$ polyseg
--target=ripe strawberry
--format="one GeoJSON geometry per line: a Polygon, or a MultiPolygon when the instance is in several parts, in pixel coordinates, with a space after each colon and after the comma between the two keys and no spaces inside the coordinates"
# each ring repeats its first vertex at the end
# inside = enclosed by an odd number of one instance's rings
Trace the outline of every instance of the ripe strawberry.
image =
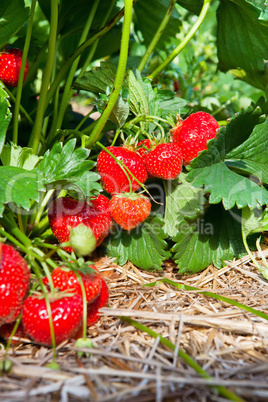
{"type": "MultiPolygon", "coordinates": [[[[97,161],[97,168],[104,190],[111,194],[112,194],[130,191],[129,181],[127,176],[123,169],[120,166],[105,150],[102,150],[99,155],[97,161]]],[[[125,164],[137,180],[135,180],[129,173],[129,178],[132,184],[132,190],[135,191],[141,186],[137,181],[144,183],[147,178],[147,172],[142,157],[135,152],[125,147],[121,147],[109,146],[107,149],[119,160],[125,164]]]]}
{"type": "Polygon", "coordinates": [[[142,223],[146,219],[150,213],[151,209],[151,204],[148,198],[140,194],[134,193],[124,193],[115,195],[111,198],[110,205],[110,211],[113,218],[123,229],[130,230],[136,227],[142,223]]]}
{"type": "MultiPolygon", "coordinates": [[[[0,53],[0,78],[5,85],[13,87],[17,87],[21,65],[21,62],[23,53],[20,49],[14,48],[4,52],[0,53]]],[[[28,74],[29,68],[29,64],[27,59],[24,74],[24,82],[28,74]]]]}
{"type": "MultiPolygon", "coordinates": [[[[10,337],[12,332],[15,325],[15,322],[11,322],[13,323],[8,323],[1,326],[0,327],[0,338],[4,339],[6,342],[8,341],[10,337]]],[[[14,335],[14,337],[19,338],[25,338],[27,337],[23,326],[21,322],[20,322],[16,331],[14,335]]],[[[20,343],[20,341],[21,340],[12,338],[11,345],[16,345],[20,343]]]]}
{"type": "Polygon", "coordinates": [[[23,305],[23,303],[28,293],[30,285],[30,271],[23,257],[11,246],[0,243],[0,325],[15,321],[19,315],[23,305]]]}
{"type": "Polygon", "coordinates": [[[140,141],[139,141],[137,145],[137,150],[136,152],[143,158],[141,159],[145,159],[146,154],[151,150],[152,144],[150,140],[149,139],[145,139],[140,141]]]}
{"type": "Polygon", "coordinates": [[[88,327],[96,323],[99,319],[100,318],[99,309],[108,305],[109,297],[109,290],[107,285],[103,278],[102,280],[102,284],[99,296],[95,299],[92,303],[88,304],[87,311],[87,325],[88,327]]]}
{"type": "MultiPolygon", "coordinates": [[[[80,327],[83,319],[83,301],[81,296],[77,294],[67,295],[63,293],[58,293],[52,298],[50,295],[50,303],[56,343],[57,344],[69,339],[73,338],[77,331],[77,328],[80,327]]],[[[42,293],[27,297],[24,303],[22,313],[22,321],[26,334],[35,342],[48,346],[52,346],[51,334],[49,322],[49,316],[45,299],[42,293]]]]}
{"type": "MultiPolygon", "coordinates": [[[[100,245],[104,239],[109,233],[112,223],[112,219],[108,208],[109,202],[108,198],[100,194],[97,198],[91,201],[91,205],[84,201],[80,201],[67,197],[58,198],[53,202],[48,211],[49,222],[52,230],[55,236],[59,241],[61,243],[68,242],[70,237],[70,232],[69,228],[73,228],[81,224],[81,223],[92,229],[97,241],[96,246],[100,245]]],[[[66,250],[70,252],[74,250],[70,247],[66,247],[66,250]]]]}
{"type": "Polygon", "coordinates": [[[182,153],[183,160],[184,166],[188,164],[203,150],[207,149],[207,141],[212,138],[216,138],[217,129],[219,128],[219,125],[215,119],[209,114],[205,112],[197,112],[192,114],[184,120],[180,120],[176,126],[171,130],[173,134],[173,142],[179,145],[181,149],[182,153]]]}
{"type": "MultiPolygon", "coordinates": [[[[59,266],[52,271],[51,277],[55,288],[57,288],[61,291],[67,291],[79,294],[82,298],[82,290],[79,282],[77,278],[76,273],[69,268],[64,266],[59,266]]],[[[100,291],[102,279],[100,275],[96,269],[92,266],[88,266],[90,271],[85,273],[77,272],[77,274],[81,277],[84,284],[86,294],[87,302],[93,301],[98,295],[100,291]]],[[[47,276],[43,280],[44,284],[48,285],[49,284],[47,276]]]]}
{"type": "Polygon", "coordinates": [[[177,144],[173,143],[160,143],[151,151],[145,156],[145,162],[148,173],[152,176],[164,179],[173,179],[177,177],[181,171],[182,165],[182,157],[180,148],[177,144]]]}

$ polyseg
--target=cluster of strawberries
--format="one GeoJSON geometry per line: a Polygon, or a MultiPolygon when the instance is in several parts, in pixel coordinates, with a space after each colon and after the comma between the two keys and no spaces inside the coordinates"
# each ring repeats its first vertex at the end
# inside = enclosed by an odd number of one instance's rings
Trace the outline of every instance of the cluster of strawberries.
{"type": "MultiPolygon", "coordinates": [[[[183,165],[187,165],[203,150],[207,148],[207,140],[215,138],[219,126],[216,120],[209,114],[205,112],[197,112],[192,114],[184,120],[179,120],[176,126],[171,130],[172,142],[160,142],[156,139],[146,139],[139,142],[135,148],[124,146],[110,146],[100,152],[97,161],[97,169],[104,190],[112,196],[110,200],[105,195],[100,195],[89,203],[85,201],[81,201],[68,197],[60,197],[53,202],[48,211],[48,215],[51,229],[61,244],[70,241],[70,229],[76,227],[81,224],[91,229],[96,240],[97,247],[109,233],[114,221],[125,230],[132,230],[143,222],[151,212],[151,204],[149,198],[140,193],[135,192],[143,186],[149,176],[169,180],[176,178],[181,171],[183,165]]],[[[73,247],[67,246],[66,251],[73,251],[73,247]]]]}
{"type": "Polygon", "coordinates": [[[82,287],[78,279],[82,279],[86,296],[87,308],[87,327],[95,324],[99,318],[99,308],[107,306],[109,295],[107,284],[94,266],[88,266],[87,272],[75,272],[68,267],[60,266],[54,269],[50,278],[45,277],[41,280],[48,290],[46,295],[42,292],[35,292],[29,295],[31,280],[29,267],[23,257],[11,246],[0,243],[0,337],[7,340],[12,332],[15,322],[21,314],[21,320],[15,335],[19,337],[27,337],[35,342],[43,345],[52,346],[51,327],[50,322],[52,317],[56,345],[70,339],[76,339],[82,336],[83,320],[83,306],[82,287]],[[52,284],[54,292],[50,292],[52,284]]]}

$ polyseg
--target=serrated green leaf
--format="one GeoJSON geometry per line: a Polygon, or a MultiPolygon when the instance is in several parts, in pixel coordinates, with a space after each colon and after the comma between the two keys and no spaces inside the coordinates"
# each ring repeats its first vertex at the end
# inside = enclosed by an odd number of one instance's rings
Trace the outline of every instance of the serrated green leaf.
{"type": "Polygon", "coordinates": [[[101,62],[100,67],[95,67],[90,71],[86,72],[79,78],[77,78],[74,84],[74,87],[79,90],[84,90],[89,91],[95,93],[101,93],[105,94],[107,90],[107,87],[112,88],[113,86],[116,74],[116,66],[112,62],[108,62],[104,61],[106,62],[101,62]]]}
{"type": "Polygon", "coordinates": [[[7,98],[7,94],[2,83],[0,81],[0,155],[1,153],[5,142],[6,132],[8,127],[11,119],[10,106],[10,104],[7,98]]]}
{"type": "Polygon", "coordinates": [[[262,124],[256,126],[253,131],[249,138],[239,146],[234,149],[228,153],[226,157],[228,165],[232,166],[252,174],[259,178],[263,183],[268,183],[268,122],[267,120],[262,124]]]}
{"type": "Polygon", "coordinates": [[[87,160],[90,152],[88,149],[82,148],[75,148],[76,140],[72,139],[64,145],[60,143],[55,144],[52,149],[47,151],[39,165],[33,171],[37,173],[39,182],[46,185],[59,182],[63,183],[66,182],[75,182],[82,176],[84,172],[90,170],[94,166],[94,162],[87,160]]]}
{"type": "Polygon", "coordinates": [[[199,272],[206,268],[212,263],[218,268],[222,267],[225,261],[231,260],[235,257],[239,258],[246,253],[243,243],[241,233],[241,212],[235,208],[229,211],[225,211],[220,203],[209,207],[205,215],[194,223],[188,222],[185,220],[181,230],[173,240],[176,243],[172,250],[176,253],[174,259],[178,265],[180,273],[194,273],[199,272]]]}
{"type": "Polygon", "coordinates": [[[188,102],[184,99],[175,96],[174,92],[167,90],[158,90],[159,108],[161,111],[161,117],[165,117],[169,114],[176,114],[174,115],[181,114],[181,115],[186,112],[186,108],[184,108],[187,103],[188,102]]]}
{"type": "Polygon", "coordinates": [[[203,2],[204,1],[196,0],[177,0],[177,3],[189,11],[197,15],[199,15],[202,8],[203,2]]]}
{"type": "Polygon", "coordinates": [[[25,208],[23,209],[29,210],[31,205],[31,200],[38,201],[39,199],[39,191],[45,191],[44,187],[38,183],[38,176],[35,172],[11,166],[1,166],[0,169],[0,216],[2,216],[5,204],[10,203],[14,203],[18,207],[25,208]]]}
{"type": "Polygon", "coordinates": [[[5,145],[1,154],[0,158],[4,166],[13,166],[23,168],[26,170],[32,170],[35,166],[39,160],[39,157],[32,152],[32,148],[22,147],[12,143],[13,144],[7,144],[5,145]]]}
{"type": "Polygon", "coordinates": [[[169,257],[170,253],[167,249],[167,244],[165,241],[166,235],[162,229],[163,223],[159,218],[155,218],[150,216],[144,224],[129,232],[124,230],[119,233],[115,233],[110,236],[107,247],[108,256],[117,258],[118,264],[123,265],[129,260],[136,266],[143,269],[152,271],[161,269],[162,262],[169,257]]]}
{"type": "Polygon", "coordinates": [[[263,227],[263,219],[266,214],[266,211],[262,211],[259,209],[250,210],[248,207],[246,207],[242,209],[242,235],[243,235],[245,239],[251,234],[256,233],[258,233],[264,230],[263,227]]]}
{"type": "Polygon", "coordinates": [[[27,20],[29,16],[29,7],[25,7],[24,0],[1,0],[0,5],[0,49],[11,39],[27,20]]]}
{"type": "MultiPolygon", "coordinates": [[[[149,101],[144,91],[143,84],[139,81],[138,81],[133,72],[134,71],[128,70],[127,76],[125,80],[129,93],[128,100],[130,109],[134,115],[143,115],[150,114],[150,110],[149,101]]],[[[149,124],[144,122],[143,121],[142,126],[143,130],[148,130],[149,124]]]]}
{"type": "Polygon", "coordinates": [[[165,182],[165,211],[163,231],[171,237],[175,236],[178,232],[184,220],[192,220],[203,214],[206,201],[203,190],[198,188],[193,187],[190,183],[186,182],[186,173],[181,173],[177,179],[165,182]]]}
{"type": "Polygon", "coordinates": [[[237,77],[258,88],[265,90],[268,82],[267,72],[266,74],[268,33],[267,18],[267,9],[262,7],[265,5],[264,1],[254,1],[238,0],[234,1],[226,0],[221,0],[217,15],[218,21],[217,44],[219,63],[219,69],[225,72],[229,70],[237,77]]]}
{"type": "MultiPolygon", "coordinates": [[[[164,17],[170,4],[170,0],[152,0],[150,1],[145,1],[137,2],[134,7],[137,25],[143,36],[145,45],[148,45],[151,41],[158,28],[164,17]]],[[[170,41],[175,38],[176,33],[180,31],[181,22],[179,14],[176,8],[174,8],[171,15],[170,19],[160,39],[157,44],[156,48],[163,48],[165,43],[170,41]]]]}
{"type": "Polygon", "coordinates": [[[87,197],[96,195],[96,196],[103,190],[101,185],[98,181],[100,177],[97,173],[91,171],[87,171],[82,174],[82,175],[78,180],[68,185],[68,190],[73,190],[82,193],[84,197],[87,197]]]}
{"type": "Polygon", "coordinates": [[[129,114],[129,106],[127,101],[123,100],[124,99],[120,96],[119,96],[115,105],[109,117],[110,120],[116,124],[119,128],[123,126],[127,119],[129,114]]]}
{"type": "Polygon", "coordinates": [[[193,160],[190,166],[190,171],[187,178],[195,187],[200,187],[205,186],[205,191],[210,193],[209,203],[214,204],[222,201],[225,208],[230,209],[236,204],[240,209],[248,205],[251,208],[266,204],[268,200],[268,191],[263,187],[259,186],[253,181],[246,177],[240,175],[229,169],[230,161],[225,161],[226,156],[230,151],[239,146],[242,142],[247,140],[256,125],[262,121],[261,112],[257,109],[248,108],[246,111],[242,111],[225,126],[219,132],[216,139],[210,140],[207,145],[208,149],[201,152],[199,156],[193,160]]]}

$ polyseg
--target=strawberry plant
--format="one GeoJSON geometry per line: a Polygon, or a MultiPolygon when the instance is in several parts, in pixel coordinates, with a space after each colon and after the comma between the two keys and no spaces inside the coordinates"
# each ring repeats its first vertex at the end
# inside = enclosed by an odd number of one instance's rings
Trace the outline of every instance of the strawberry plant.
{"type": "MultiPolygon", "coordinates": [[[[15,246],[28,269],[32,272],[30,291],[25,303],[25,294],[18,300],[15,313],[1,311],[0,325],[16,320],[22,310],[22,323],[27,333],[34,341],[51,346],[78,335],[71,326],[59,332],[55,317],[58,304],[63,308],[75,304],[73,319],[85,339],[87,325],[92,325],[99,319],[99,308],[108,303],[109,292],[106,283],[98,274],[86,273],[94,264],[88,257],[97,247],[97,253],[110,256],[123,266],[129,259],[137,268],[154,271],[160,270],[165,260],[172,259],[181,273],[197,273],[212,264],[220,269],[226,260],[241,257],[255,247],[256,235],[267,227],[268,180],[267,87],[267,7],[265,2],[220,0],[217,16],[217,45],[218,67],[223,72],[230,71],[243,82],[261,92],[262,96],[239,110],[234,103],[232,112],[220,119],[222,109],[214,110],[201,102],[193,103],[193,97],[182,96],[182,77],[171,87],[166,75],[177,72],[179,55],[186,54],[190,42],[215,6],[215,1],[153,0],[149,2],[139,0],[87,1],[2,0],[0,8],[0,234],[3,245],[0,249],[0,275],[5,276],[5,247],[15,246]],[[184,11],[196,16],[189,31],[184,36],[179,32],[184,11]],[[73,112],[73,104],[80,95],[91,105],[85,115],[73,112]],[[37,334],[33,319],[39,322],[42,308],[46,310],[43,334],[37,334]],[[64,270],[66,284],[62,286],[58,270],[64,270]],[[67,286],[67,276],[72,278],[72,289],[67,286]],[[59,267],[61,263],[71,269],[70,273],[59,267]],[[241,41],[233,41],[233,29],[241,41]]],[[[15,264],[15,255],[10,262],[15,264]]]]}

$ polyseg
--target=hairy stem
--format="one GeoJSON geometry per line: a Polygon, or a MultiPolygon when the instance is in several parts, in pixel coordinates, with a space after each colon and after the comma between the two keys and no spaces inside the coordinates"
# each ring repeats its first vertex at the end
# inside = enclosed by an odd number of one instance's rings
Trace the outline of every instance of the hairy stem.
{"type": "Polygon", "coordinates": [[[154,36],[151,41],[138,67],[138,71],[142,72],[149,58],[157,44],[170,19],[173,10],[176,3],[176,0],[171,0],[171,1],[168,8],[166,13],[154,36]]]}
{"type": "Polygon", "coordinates": [[[148,78],[153,79],[167,67],[176,56],[184,49],[187,44],[195,34],[205,18],[209,9],[210,3],[211,5],[212,0],[204,0],[203,6],[199,16],[195,23],[190,30],[183,40],[173,51],[166,59],[163,63],[158,66],[148,77],[148,78]]]}
{"type": "Polygon", "coordinates": [[[129,43],[130,29],[132,17],[132,12],[133,0],[125,0],[125,6],[124,21],[123,26],[121,43],[119,60],[114,85],[111,94],[102,114],[87,141],[85,146],[89,147],[96,142],[102,131],[113,109],[115,105],[121,90],[123,82],[127,64],[129,43]]]}
{"type": "Polygon", "coordinates": [[[50,84],[50,80],[53,68],[55,55],[56,41],[57,36],[58,16],[58,2],[54,0],[51,0],[51,13],[50,30],[48,44],[48,51],[47,60],[45,68],[43,75],[41,88],[35,121],[31,135],[29,145],[33,147],[33,152],[36,154],[38,150],[39,144],[40,139],[42,131],[43,120],[46,108],[48,106],[47,102],[48,90],[50,84]]]}

